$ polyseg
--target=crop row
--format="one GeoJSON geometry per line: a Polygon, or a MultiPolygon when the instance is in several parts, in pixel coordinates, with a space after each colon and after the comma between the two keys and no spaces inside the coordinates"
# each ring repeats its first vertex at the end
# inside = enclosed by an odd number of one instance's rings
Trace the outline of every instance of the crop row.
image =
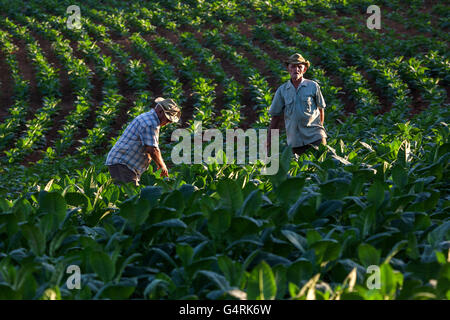
{"type": "Polygon", "coordinates": [[[75,98],[72,112],[65,117],[62,127],[58,132],[60,136],[55,142],[54,151],[52,147],[47,153],[52,154],[55,152],[59,155],[63,152],[68,149],[73,142],[73,138],[86,119],[92,106],[90,101],[93,87],[91,80],[93,77],[93,73],[86,64],[84,60],[75,57],[71,46],[69,40],[65,39],[61,33],[51,27],[50,20],[42,23],[39,19],[22,16],[18,16],[17,19],[27,24],[27,26],[42,34],[45,38],[52,42],[52,47],[67,73],[75,98]]]}
{"type": "MultiPolygon", "coordinates": [[[[439,80],[432,77],[433,74],[441,76],[450,68],[450,64],[443,59],[441,60],[435,55],[438,53],[431,51],[425,58],[421,55],[405,59],[395,56],[390,52],[383,55],[383,58],[373,59],[366,47],[364,41],[348,34],[348,41],[336,40],[329,41],[326,29],[335,27],[329,23],[326,27],[321,20],[322,30],[313,24],[300,24],[298,28],[314,34],[321,42],[330,45],[334,45],[341,53],[341,55],[348,57],[357,65],[362,69],[367,70],[370,75],[375,79],[380,88],[387,91],[387,97],[392,101],[394,106],[398,108],[403,109],[410,104],[410,98],[407,97],[409,90],[401,79],[405,79],[411,87],[420,91],[422,95],[423,100],[431,104],[440,104],[444,102],[445,98],[445,92],[438,86],[439,80]],[[434,65],[433,72],[430,74],[424,64],[434,65]],[[439,64],[432,61],[440,60],[439,64]]],[[[378,48],[387,48],[383,43],[373,43],[371,47],[378,48]]],[[[344,28],[341,27],[341,33],[347,35],[344,28]]]]}
{"type": "Polygon", "coordinates": [[[48,62],[39,45],[27,31],[26,27],[21,28],[8,19],[4,19],[3,23],[13,35],[25,41],[27,45],[28,56],[31,60],[36,72],[36,78],[37,86],[42,96],[42,107],[36,111],[35,117],[26,122],[27,129],[17,141],[14,147],[5,152],[10,163],[22,160],[25,155],[38,147],[38,142],[42,142],[45,134],[48,130],[50,126],[52,117],[60,108],[60,84],[58,76],[58,70],[48,62]]]}
{"type": "Polygon", "coordinates": [[[8,109],[8,116],[4,119],[0,125],[0,149],[2,150],[9,144],[25,121],[25,117],[29,107],[29,94],[30,86],[29,82],[23,78],[20,72],[20,68],[15,54],[18,50],[18,48],[13,42],[11,36],[8,32],[1,30],[0,33],[0,40],[1,52],[6,56],[5,60],[11,71],[11,75],[14,82],[13,92],[14,102],[8,109]]]}
{"type": "Polygon", "coordinates": [[[183,46],[192,52],[193,56],[195,57],[210,70],[215,79],[216,82],[223,84],[224,90],[224,96],[223,100],[224,106],[221,110],[221,116],[217,116],[217,122],[221,128],[233,128],[238,125],[243,116],[240,114],[242,106],[240,104],[242,93],[242,88],[237,81],[232,78],[228,77],[217,58],[214,55],[211,50],[204,47],[199,43],[191,33],[185,32],[180,35],[180,41],[183,46]]]}

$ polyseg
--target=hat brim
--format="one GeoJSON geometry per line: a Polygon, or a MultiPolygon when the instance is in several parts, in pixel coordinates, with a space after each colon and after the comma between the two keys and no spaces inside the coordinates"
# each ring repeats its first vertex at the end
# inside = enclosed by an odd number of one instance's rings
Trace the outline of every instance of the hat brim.
{"type": "Polygon", "coordinates": [[[173,115],[168,115],[166,112],[165,114],[166,118],[170,121],[174,123],[178,123],[180,118],[179,116],[173,115]]]}
{"type": "Polygon", "coordinates": [[[299,64],[303,64],[307,66],[309,69],[310,64],[309,61],[300,62],[298,61],[293,62],[291,61],[285,61],[286,66],[288,66],[290,64],[298,65],[299,64]]]}

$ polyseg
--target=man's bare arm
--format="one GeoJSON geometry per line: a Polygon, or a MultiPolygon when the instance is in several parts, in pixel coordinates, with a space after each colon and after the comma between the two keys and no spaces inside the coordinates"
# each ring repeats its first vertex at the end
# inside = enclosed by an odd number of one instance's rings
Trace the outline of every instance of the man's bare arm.
{"type": "Polygon", "coordinates": [[[323,125],[324,121],[324,110],[323,108],[319,108],[320,116],[321,125],[323,125]]]}
{"type": "Polygon", "coordinates": [[[157,168],[162,170],[162,176],[168,176],[168,171],[163,159],[160,151],[159,148],[151,146],[145,146],[145,149],[146,153],[150,154],[151,157],[155,162],[157,166],[157,168]]]}

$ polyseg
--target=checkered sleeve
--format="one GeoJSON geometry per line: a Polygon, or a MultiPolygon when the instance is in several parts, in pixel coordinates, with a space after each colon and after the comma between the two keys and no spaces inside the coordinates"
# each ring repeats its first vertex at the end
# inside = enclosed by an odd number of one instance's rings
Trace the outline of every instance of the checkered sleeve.
{"type": "Polygon", "coordinates": [[[158,138],[157,125],[151,121],[143,121],[142,125],[140,127],[139,132],[139,136],[141,141],[144,146],[152,146],[158,148],[158,138]]]}

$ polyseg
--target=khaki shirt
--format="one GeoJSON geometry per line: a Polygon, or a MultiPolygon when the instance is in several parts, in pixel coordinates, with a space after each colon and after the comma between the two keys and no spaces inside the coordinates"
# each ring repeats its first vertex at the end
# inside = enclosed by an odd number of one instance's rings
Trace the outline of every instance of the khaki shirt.
{"type": "Polygon", "coordinates": [[[280,116],[284,113],[287,141],[288,145],[293,148],[303,146],[309,144],[322,138],[327,138],[325,128],[320,123],[320,115],[319,108],[325,108],[326,104],[321,92],[320,88],[317,82],[308,79],[304,79],[296,90],[290,80],[280,86],[277,90],[273,99],[269,112],[273,116],[280,116]]]}

